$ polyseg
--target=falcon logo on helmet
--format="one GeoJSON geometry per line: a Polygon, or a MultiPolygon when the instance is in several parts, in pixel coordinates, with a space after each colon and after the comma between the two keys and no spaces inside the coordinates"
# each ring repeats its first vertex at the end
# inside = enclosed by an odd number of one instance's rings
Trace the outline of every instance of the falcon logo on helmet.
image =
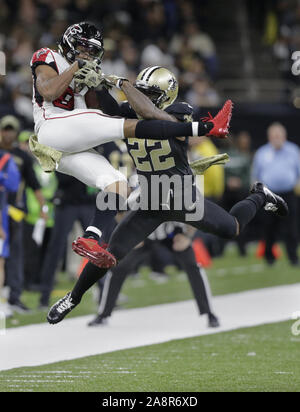
{"type": "Polygon", "coordinates": [[[100,63],[104,54],[103,39],[101,30],[97,28],[94,24],[87,22],[82,22],[71,25],[67,28],[64,33],[58,45],[58,49],[61,54],[71,63],[75,62],[76,56],[80,54],[80,52],[77,48],[80,46],[84,47],[92,59],[96,59],[100,63]]]}
{"type": "Polygon", "coordinates": [[[83,31],[82,27],[78,24],[75,24],[75,25],[69,27],[66,31],[64,35],[65,36],[67,37],[69,35],[74,35],[78,33],[82,33],[83,31]]]}
{"type": "Polygon", "coordinates": [[[174,102],[177,97],[178,93],[178,83],[176,78],[174,74],[169,70],[165,68],[158,66],[152,66],[154,67],[149,67],[141,71],[137,77],[135,84],[135,87],[150,98],[151,101],[159,108],[163,110],[174,102]]]}

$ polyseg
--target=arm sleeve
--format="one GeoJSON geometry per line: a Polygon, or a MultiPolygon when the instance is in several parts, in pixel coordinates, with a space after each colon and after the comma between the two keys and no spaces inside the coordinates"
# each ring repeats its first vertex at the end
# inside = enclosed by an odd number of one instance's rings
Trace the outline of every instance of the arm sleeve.
{"type": "Polygon", "coordinates": [[[28,155],[26,153],[26,158],[24,158],[24,167],[23,172],[24,170],[24,175],[23,177],[25,181],[25,184],[30,187],[35,191],[41,189],[41,186],[38,180],[34,171],[32,158],[28,155]]]}
{"type": "Polygon", "coordinates": [[[131,107],[128,102],[124,102],[120,104],[120,116],[126,118],[133,119],[137,119],[137,116],[135,112],[131,107]]]}
{"type": "Polygon", "coordinates": [[[100,110],[101,110],[106,114],[113,116],[121,116],[120,108],[118,103],[109,92],[106,88],[103,87],[102,90],[97,91],[98,101],[99,99],[100,110]]]}

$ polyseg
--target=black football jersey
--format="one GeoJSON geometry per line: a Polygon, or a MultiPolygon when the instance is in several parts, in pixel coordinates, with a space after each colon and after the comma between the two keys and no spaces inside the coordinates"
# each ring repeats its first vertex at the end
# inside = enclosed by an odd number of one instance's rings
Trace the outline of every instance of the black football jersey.
{"type": "MultiPolygon", "coordinates": [[[[187,155],[188,145],[188,136],[181,140],[175,138],[164,140],[148,139],[145,135],[145,139],[135,138],[129,138],[125,140],[127,146],[128,152],[132,158],[139,176],[140,186],[143,194],[146,194],[143,190],[147,189],[147,198],[153,198],[153,192],[159,197],[158,204],[174,204],[174,199],[179,198],[184,198],[183,183],[185,176],[191,177],[189,185],[190,187],[194,181],[192,177],[193,174],[190,168],[187,155]],[[159,180],[155,178],[166,176],[174,179],[170,186],[170,190],[166,193],[159,180]],[[145,178],[147,182],[147,188],[145,189],[145,178]],[[177,179],[181,179],[179,183],[177,179]]],[[[166,112],[174,116],[180,121],[192,120],[193,108],[186,103],[175,103],[166,108],[166,112]]],[[[123,103],[120,108],[122,117],[129,118],[136,118],[136,114],[128,103],[123,103]]]]}
{"type": "MultiPolygon", "coordinates": [[[[145,139],[131,138],[125,140],[128,151],[134,162],[138,174],[148,176],[155,174],[160,175],[164,174],[170,176],[175,175],[188,175],[192,174],[188,161],[187,155],[188,143],[188,138],[181,140],[174,138],[166,140],[147,139],[145,136],[145,139]]],[[[190,120],[193,113],[193,108],[186,103],[179,103],[171,104],[165,111],[174,116],[180,121],[190,120]]],[[[121,116],[127,118],[136,118],[136,114],[127,102],[121,105],[121,116]]]]}

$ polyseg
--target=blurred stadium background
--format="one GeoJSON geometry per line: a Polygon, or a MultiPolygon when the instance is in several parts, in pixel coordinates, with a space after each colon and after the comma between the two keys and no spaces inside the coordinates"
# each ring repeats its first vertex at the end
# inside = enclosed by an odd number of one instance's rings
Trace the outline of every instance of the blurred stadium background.
{"type": "MultiPolygon", "coordinates": [[[[173,71],[179,80],[179,99],[189,103],[195,108],[195,118],[199,118],[209,110],[214,113],[228,97],[235,103],[230,139],[226,142],[213,141],[220,152],[239,150],[244,151],[242,142],[240,147],[237,138],[246,135],[245,152],[249,158],[245,173],[246,185],[250,182],[251,160],[256,150],[267,142],[267,127],[274,122],[279,122],[286,128],[288,139],[299,145],[300,77],[292,74],[292,53],[300,49],[300,0],[121,0],[0,0],[0,49],[6,55],[6,76],[0,76],[0,119],[7,114],[16,116],[20,123],[20,131],[33,131],[32,102],[32,81],[29,63],[34,51],[42,47],[56,48],[56,42],[69,24],[84,20],[94,21],[103,27],[105,52],[102,66],[103,72],[124,76],[133,81],[140,70],[151,65],[161,65],[173,71]]],[[[233,248],[224,249],[225,245],[204,236],[202,238],[211,256],[216,258],[208,269],[208,273],[214,295],[285,284],[293,284],[299,281],[298,268],[290,267],[282,247],[276,254],[280,262],[275,266],[266,266],[256,259],[264,252],[254,243],[244,248],[251,241],[257,242],[264,239],[263,227],[264,215],[260,214],[247,233],[239,253],[233,248]]],[[[124,292],[129,302],[124,307],[137,307],[188,299],[192,297],[186,281],[171,270],[167,281],[149,278],[150,268],[140,272],[143,289],[136,278],[129,279],[124,292]]],[[[35,310],[38,304],[38,294],[33,290],[23,290],[22,299],[32,312],[24,314],[15,314],[7,322],[8,327],[20,326],[44,321],[45,314],[35,310]]],[[[222,170],[218,175],[218,186],[210,196],[220,203],[225,202],[224,193],[230,173],[222,170]]],[[[63,295],[73,282],[66,273],[60,273],[51,300],[63,295]]],[[[95,312],[96,306],[91,292],[76,315],[87,315],[95,312]]],[[[296,389],[299,382],[298,375],[293,382],[279,382],[272,389],[296,389]]],[[[64,264],[62,272],[66,269],[73,275],[78,272],[78,261],[71,256],[71,264],[64,264]]],[[[7,376],[2,378],[0,372],[0,390],[2,382],[4,390],[12,390],[7,383],[7,376]]],[[[38,217],[35,211],[35,217],[25,222],[33,227],[38,217]]],[[[265,380],[261,387],[267,390],[271,388],[265,380]]],[[[54,193],[48,198],[45,190],[46,199],[53,203],[54,193]]],[[[234,360],[234,349],[231,354],[227,353],[228,359],[234,360]]],[[[235,390],[248,387],[236,383],[235,390]]],[[[150,385],[142,386],[142,390],[152,390],[150,385]]],[[[40,182],[43,188],[43,177],[37,172],[40,182]]],[[[279,329],[273,332],[279,341],[279,329]]],[[[266,339],[262,332],[260,344],[266,339]]],[[[210,389],[218,389],[212,382],[210,389]]],[[[38,276],[32,280],[38,284],[38,276]]],[[[165,390],[173,390],[165,384],[165,390]]],[[[44,389],[55,388],[45,385],[44,389]]],[[[47,181],[47,189],[52,184],[47,181]]],[[[30,200],[33,193],[28,193],[30,200]]]]}
{"type": "Polygon", "coordinates": [[[299,3],[295,0],[234,1],[208,0],[189,1],[107,0],[96,1],[88,0],[69,1],[65,0],[46,1],[18,0],[13,2],[1,0],[0,17],[1,24],[0,47],[7,55],[7,75],[1,79],[0,114],[17,113],[26,127],[32,126],[31,96],[31,75],[27,65],[34,51],[44,46],[55,47],[57,41],[68,24],[85,19],[94,20],[102,24],[106,41],[103,71],[125,75],[132,80],[142,68],[159,63],[174,70],[180,81],[180,97],[192,104],[202,108],[218,106],[228,96],[237,104],[232,128],[234,132],[243,129],[250,131],[256,146],[264,141],[265,127],[273,120],[286,121],[289,134],[294,140],[297,135],[297,108],[300,104],[299,78],[291,73],[291,53],[299,48],[299,3]]]}

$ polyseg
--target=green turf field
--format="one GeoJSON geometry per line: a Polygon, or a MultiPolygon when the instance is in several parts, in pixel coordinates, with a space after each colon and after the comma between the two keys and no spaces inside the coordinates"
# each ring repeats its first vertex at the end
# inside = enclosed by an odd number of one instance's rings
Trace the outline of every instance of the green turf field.
{"type": "MultiPolygon", "coordinates": [[[[294,268],[289,265],[284,255],[275,265],[270,267],[255,257],[255,247],[250,245],[248,256],[244,259],[237,254],[236,246],[228,247],[224,257],[215,259],[212,267],[207,270],[208,277],[211,285],[213,295],[218,295],[285,284],[300,283],[300,275],[299,268],[294,268]]],[[[138,277],[130,277],[126,282],[122,291],[128,298],[128,302],[122,306],[128,308],[140,307],[183,300],[191,299],[192,295],[185,274],[170,270],[169,276],[160,281],[154,280],[149,276],[150,270],[144,267],[138,277]]],[[[17,314],[7,321],[7,327],[14,327],[28,324],[45,322],[46,312],[37,311],[39,293],[25,292],[22,299],[32,310],[32,314],[21,315],[17,314]]],[[[96,313],[97,305],[93,299],[93,295],[90,290],[85,296],[79,306],[71,313],[69,317],[96,313]]],[[[52,296],[51,302],[53,303],[72,289],[74,282],[66,279],[68,278],[61,273],[52,296]]]]}
{"type": "Polygon", "coordinates": [[[291,321],[237,330],[193,338],[171,341],[166,343],[125,350],[37,367],[16,369],[0,372],[0,391],[69,391],[73,392],[84,391],[108,392],[141,391],[170,392],[193,391],[197,392],[206,391],[300,391],[300,363],[299,359],[300,337],[293,336],[291,332],[291,321]]]}
{"type": "MultiPolygon", "coordinates": [[[[293,336],[290,328],[293,321],[289,321],[193,338],[178,340],[165,343],[125,350],[37,367],[29,367],[0,372],[0,391],[97,391],[101,392],[138,391],[300,391],[300,363],[298,356],[300,345],[300,337],[293,336]]],[[[255,246],[250,246],[248,256],[244,258],[238,256],[235,246],[230,246],[224,256],[214,260],[213,266],[207,270],[213,295],[224,294],[279,285],[300,283],[299,269],[291,267],[284,256],[272,267],[266,266],[264,262],[255,257],[255,246]]],[[[142,268],[139,275],[128,279],[122,292],[129,299],[122,307],[131,308],[178,301],[192,298],[189,285],[184,274],[171,269],[165,278],[153,279],[148,268],[142,268]]],[[[16,315],[8,321],[8,327],[15,327],[27,324],[45,322],[46,312],[37,311],[39,294],[31,292],[25,292],[22,299],[32,310],[32,314],[16,315]]],[[[91,289],[86,295],[79,306],[70,315],[77,316],[96,313],[97,306],[91,289]]],[[[66,274],[60,273],[51,301],[55,301],[71,289],[74,282],[67,279],[66,274]]]]}

